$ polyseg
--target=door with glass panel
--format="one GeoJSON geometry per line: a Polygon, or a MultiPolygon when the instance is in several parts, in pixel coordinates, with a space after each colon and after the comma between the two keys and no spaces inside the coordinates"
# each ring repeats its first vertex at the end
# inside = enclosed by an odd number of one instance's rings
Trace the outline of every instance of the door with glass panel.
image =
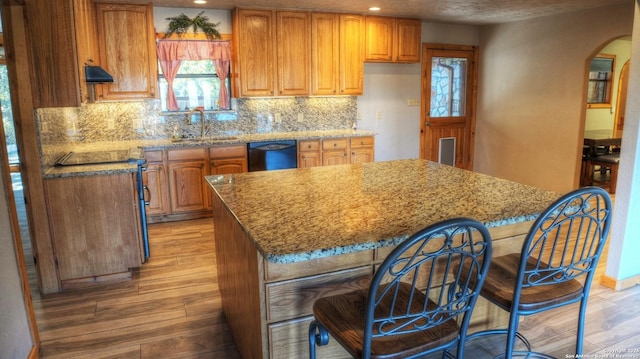
{"type": "Polygon", "coordinates": [[[473,155],[477,74],[477,47],[469,46],[433,44],[423,44],[422,69],[422,102],[420,153],[421,158],[451,165],[461,168],[472,169],[473,163],[473,155]]]}

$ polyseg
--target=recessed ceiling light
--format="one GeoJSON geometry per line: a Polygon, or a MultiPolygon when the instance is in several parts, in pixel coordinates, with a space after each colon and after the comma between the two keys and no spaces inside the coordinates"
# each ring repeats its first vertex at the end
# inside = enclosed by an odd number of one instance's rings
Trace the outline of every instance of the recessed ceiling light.
{"type": "Polygon", "coordinates": [[[206,0],[194,0],[194,3],[197,4],[206,4],[206,0]]]}
{"type": "Polygon", "coordinates": [[[369,10],[372,11],[380,11],[380,7],[370,7],[369,10]]]}

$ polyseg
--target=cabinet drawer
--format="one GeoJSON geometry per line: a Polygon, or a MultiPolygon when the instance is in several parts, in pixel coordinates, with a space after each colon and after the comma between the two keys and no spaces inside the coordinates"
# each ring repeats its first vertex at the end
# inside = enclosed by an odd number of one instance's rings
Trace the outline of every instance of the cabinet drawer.
{"type": "Polygon", "coordinates": [[[266,282],[273,282],[296,278],[300,278],[344,269],[357,267],[371,264],[373,259],[374,254],[373,250],[368,250],[357,252],[344,254],[291,263],[274,263],[265,261],[265,278],[266,282]]]}
{"type": "Polygon", "coordinates": [[[168,149],[168,161],[192,160],[204,160],[206,152],[205,153],[205,148],[194,148],[190,149],[168,149]]]}
{"type": "Polygon", "coordinates": [[[235,145],[233,146],[229,146],[213,147],[209,149],[209,153],[210,159],[215,159],[237,157],[246,157],[246,147],[243,145],[235,145]]]}
{"type": "Polygon", "coordinates": [[[322,144],[323,150],[341,149],[345,149],[348,148],[349,142],[349,138],[342,138],[340,139],[325,139],[322,144]]]}
{"type": "Polygon", "coordinates": [[[372,137],[354,137],[356,138],[351,138],[351,148],[370,147],[374,146],[374,138],[372,137]]]}
{"type": "Polygon", "coordinates": [[[300,152],[305,151],[316,151],[320,149],[320,140],[310,140],[306,141],[299,141],[298,147],[300,152]]]}
{"type": "Polygon", "coordinates": [[[144,153],[145,159],[149,162],[162,162],[163,160],[163,151],[161,150],[157,150],[155,151],[145,151],[144,153]]]}
{"type": "MultiPolygon", "coordinates": [[[[276,324],[272,324],[268,326],[268,330],[270,357],[275,359],[288,358],[309,358],[309,341],[308,337],[309,325],[313,319],[312,316],[276,324]]],[[[353,357],[336,341],[332,337],[326,346],[316,346],[316,352],[317,358],[345,359],[353,357]]]]}
{"type": "Polygon", "coordinates": [[[315,300],[321,297],[349,292],[355,289],[367,287],[369,285],[371,276],[373,272],[373,266],[367,266],[293,280],[268,284],[266,286],[267,314],[267,320],[270,322],[282,321],[312,314],[312,307],[315,300]]]}

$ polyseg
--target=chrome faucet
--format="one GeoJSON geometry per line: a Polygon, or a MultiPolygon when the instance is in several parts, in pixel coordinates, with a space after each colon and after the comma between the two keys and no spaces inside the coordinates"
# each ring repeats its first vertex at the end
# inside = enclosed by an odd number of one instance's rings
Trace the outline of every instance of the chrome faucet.
{"type": "Polygon", "coordinates": [[[192,116],[196,111],[200,113],[201,121],[201,131],[200,140],[204,140],[205,134],[205,119],[204,108],[203,106],[199,106],[190,110],[185,119],[186,124],[192,124],[192,116]]]}

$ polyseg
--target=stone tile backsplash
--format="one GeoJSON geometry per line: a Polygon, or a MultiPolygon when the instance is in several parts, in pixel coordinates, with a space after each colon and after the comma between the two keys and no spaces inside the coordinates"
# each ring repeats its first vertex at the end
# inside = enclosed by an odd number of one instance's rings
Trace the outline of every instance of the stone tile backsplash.
{"type": "MultiPolygon", "coordinates": [[[[159,101],[150,99],[149,101],[103,102],[84,105],[72,108],[42,108],[37,110],[39,141],[44,152],[47,146],[54,146],[59,149],[78,142],[85,143],[112,141],[125,141],[169,138],[175,136],[199,138],[201,130],[200,115],[192,116],[191,121],[186,120],[187,112],[170,113],[161,111],[159,101]]],[[[212,137],[237,134],[344,129],[350,129],[357,116],[357,105],[355,97],[294,97],[290,98],[232,99],[232,111],[205,111],[206,136],[212,137]]]]}

